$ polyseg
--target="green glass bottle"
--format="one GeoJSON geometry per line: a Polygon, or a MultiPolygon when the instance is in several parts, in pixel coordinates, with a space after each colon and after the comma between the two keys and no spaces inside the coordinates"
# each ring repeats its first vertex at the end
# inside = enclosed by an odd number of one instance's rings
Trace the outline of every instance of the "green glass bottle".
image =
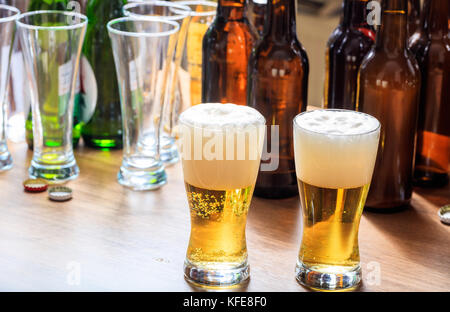
{"type": "MultiPolygon", "coordinates": [[[[80,107],[83,106],[83,99],[80,92],[80,80],[78,76],[74,99],[74,110],[73,133],[72,131],[73,139],[73,147],[76,148],[78,144],[81,137],[81,130],[80,107]]],[[[28,7],[28,11],[47,10],[71,10],[68,6],[69,0],[32,0],[28,7]]],[[[26,123],[26,140],[29,148],[33,150],[33,132],[32,117],[31,106],[30,108],[26,123]]],[[[57,119],[54,120],[57,122],[57,119]]]]}
{"type": "Polygon", "coordinates": [[[67,8],[68,0],[32,0],[30,3],[28,11],[47,10],[66,10],[67,8]]]}
{"type": "Polygon", "coordinates": [[[82,135],[86,145],[95,148],[122,148],[122,125],[120,101],[115,68],[111,45],[106,25],[111,20],[122,16],[121,11],[122,7],[126,0],[89,0],[86,9],[86,14],[89,19],[85,41],[83,49],[82,68],[82,88],[86,105],[82,107],[82,117],[84,124],[82,130],[82,135]]]}

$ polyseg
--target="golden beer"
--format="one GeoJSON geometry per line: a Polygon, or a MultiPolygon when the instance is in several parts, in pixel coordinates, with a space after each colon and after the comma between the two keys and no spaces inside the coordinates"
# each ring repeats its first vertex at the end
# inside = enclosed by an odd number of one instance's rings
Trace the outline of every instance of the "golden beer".
{"type": "Polygon", "coordinates": [[[360,187],[345,189],[331,189],[323,188],[308,184],[298,180],[299,189],[302,194],[301,199],[302,207],[305,207],[304,225],[302,243],[299,256],[303,263],[309,267],[314,267],[327,270],[331,268],[333,271],[346,270],[351,269],[359,265],[358,232],[360,218],[368,192],[369,184],[360,187]]]}
{"type": "Polygon", "coordinates": [[[246,188],[222,191],[204,189],[193,186],[186,183],[186,188],[191,216],[191,225],[192,227],[190,241],[187,253],[187,260],[191,263],[207,267],[211,263],[215,264],[222,263],[226,266],[233,267],[245,263],[247,256],[245,233],[246,220],[249,206],[253,191],[252,185],[246,188]]]}
{"type": "Polygon", "coordinates": [[[184,268],[185,276],[188,281],[204,286],[229,286],[240,283],[249,277],[245,231],[247,215],[253,193],[260,162],[265,121],[261,114],[249,107],[227,104],[202,104],[191,107],[180,115],[180,146],[185,184],[191,214],[191,233],[184,268]]]}
{"type": "Polygon", "coordinates": [[[380,124],[376,119],[368,115],[356,112],[343,110],[319,110],[300,114],[294,121],[296,168],[302,210],[303,228],[302,240],[296,269],[297,279],[301,284],[315,289],[328,290],[340,290],[354,288],[360,283],[361,275],[358,242],[358,233],[360,220],[369,189],[376,157],[379,138],[380,124]]]}

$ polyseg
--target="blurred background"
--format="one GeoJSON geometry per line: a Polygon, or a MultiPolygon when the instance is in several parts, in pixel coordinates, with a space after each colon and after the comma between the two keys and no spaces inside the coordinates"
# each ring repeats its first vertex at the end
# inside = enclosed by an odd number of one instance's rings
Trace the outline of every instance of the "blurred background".
{"type": "Polygon", "coordinates": [[[327,41],[332,32],[337,26],[339,22],[342,3],[342,0],[297,0],[297,33],[300,41],[303,45],[307,52],[310,64],[309,88],[308,101],[308,105],[317,106],[321,106],[324,92],[323,88],[325,71],[325,53],[327,41]]]}
{"type": "MultiPolygon", "coordinates": [[[[301,42],[307,51],[310,63],[309,92],[309,105],[317,106],[321,106],[323,95],[323,86],[325,70],[325,52],[327,40],[331,33],[338,24],[342,4],[342,0],[297,0],[297,32],[301,42]]],[[[0,0],[1,3],[11,4],[19,8],[23,13],[26,9],[30,0],[0,0]]],[[[24,90],[11,90],[13,92],[22,91],[24,90]]],[[[13,66],[22,66],[19,64],[13,64],[13,66]]],[[[17,94],[15,98],[21,98],[17,94]]]]}

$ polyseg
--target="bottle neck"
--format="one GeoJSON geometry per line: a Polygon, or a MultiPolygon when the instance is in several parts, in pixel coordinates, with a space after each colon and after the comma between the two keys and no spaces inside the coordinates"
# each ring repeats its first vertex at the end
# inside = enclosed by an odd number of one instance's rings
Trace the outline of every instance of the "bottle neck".
{"type": "Polygon", "coordinates": [[[381,25],[378,33],[376,45],[378,49],[382,49],[388,53],[399,53],[406,50],[408,37],[407,34],[407,0],[383,0],[382,4],[381,25]]]}
{"type": "Polygon", "coordinates": [[[239,20],[244,18],[244,14],[245,0],[218,0],[217,16],[226,20],[239,20]]]}
{"type": "MultiPolygon", "coordinates": [[[[417,26],[417,21],[421,19],[420,8],[420,0],[408,0],[408,27],[412,27],[415,29],[416,24],[417,26]]],[[[410,28],[409,33],[409,35],[413,33],[410,28]]]]}
{"type": "Polygon", "coordinates": [[[421,25],[422,31],[423,31],[427,32],[428,26],[428,17],[432,0],[425,0],[422,7],[421,18],[421,25]]]}
{"type": "Polygon", "coordinates": [[[448,14],[449,10],[449,0],[432,0],[429,4],[427,15],[427,21],[426,23],[427,27],[426,31],[429,38],[441,38],[445,36],[448,36],[449,30],[448,14]]]}
{"type": "Polygon", "coordinates": [[[367,26],[367,5],[369,0],[344,0],[343,11],[344,12],[343,17],[342,24],[347,27],[353,27],[358,28],[363,26],[367,26]]]}
{"type": "Polygon", "coordinates": [[[289,41],[296,37],[296,13],[295,0],[269,0],[267,10],[267,19],[265,33],[275,41],[289,41]]]}

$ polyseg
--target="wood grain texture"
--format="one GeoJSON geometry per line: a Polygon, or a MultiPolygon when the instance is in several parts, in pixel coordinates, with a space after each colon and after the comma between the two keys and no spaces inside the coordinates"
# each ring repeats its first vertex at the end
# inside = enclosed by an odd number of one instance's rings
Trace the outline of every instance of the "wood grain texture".
{"type": "MultiPolygon", "coordinates": [[[[81,147],[75,153],[82,174],[68,185],[74,190],[74,199],[65,203],[50,202],[45,194],[28,194],[23,192],[22,183],[27,177],[27,170],[32,155],[25,144],[9,144],[16,164],[12,170],[0,174],[0,291],[196,291],[183,278],[182,268],[189,237],[189,214],[180,164],[168,168],[169,183],[160,190],[152,192],[134,192],[120,186],[115,180],[121,161],[121,151],[97,151],[81,147]],[[68,281],[73,264],[81,266],[80,285],[70,285],[68,281]]],[[[437,190],[418,190],[414,195],[411,209],[395,214],[378,214],[365,212],[361,222],[359,238],[364,281],[361,291],[450,291],[450,227],[441,224],[437,216],[438,207],[450,202],[450,187],[437,190]],[[371,274],[373,261],[380,264],[381,279],[378,285],[372,283],[371,274]]],[[[236,290],[261,291],[306,291],[294,279],[294,269],[300,241],[300,214],[298,198],[272,201],[254,198],[248,220],[247,234],[251,279],[247,284],[236,290]]]]}

